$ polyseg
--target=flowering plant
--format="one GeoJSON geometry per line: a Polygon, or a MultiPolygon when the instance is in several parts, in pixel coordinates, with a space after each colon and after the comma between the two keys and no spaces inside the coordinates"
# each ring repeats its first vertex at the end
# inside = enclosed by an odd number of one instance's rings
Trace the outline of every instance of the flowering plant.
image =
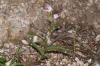
{"type": "Polygon", "coordinates": [[[47,5],[47,9],[49,9],[44,11],[50,12],[54,9],[49,5],[47,5]]]}
{"type": "MultiPolygon", "coordinates": [[[[58,25],[54,27],[51,27],[51,30],[47,32],[47,35],[45,39],[41,36],[40,35],[31,33],[32,36],[33,34],[36,38],[36,36],[42,39],[44,43],[44,49],[43,50],[38,46],[37,46],[36,42],[35,42],[31,40],[30,41],[33,47],[40,53],[41,57],[41,59],[44,59],[48,57],[45,55],[47,51],[54,50],[58,50],[67,51],[68,53],[69,50],[60,46],[50,46],[51,42],[52,42],[50,38],[51,33],[52,33],[57,29],[58,29],[59,26],[58,25]]],[[[52,13],[53,9],[50,5],[47,5],[47,10],[44,11],[49,12],[52,18],[51,20],[52,20],[51,26],[53,22],[54,24],[54,20],[58,18],[60,16],[58,14],[54,14],[52,13]]]]}

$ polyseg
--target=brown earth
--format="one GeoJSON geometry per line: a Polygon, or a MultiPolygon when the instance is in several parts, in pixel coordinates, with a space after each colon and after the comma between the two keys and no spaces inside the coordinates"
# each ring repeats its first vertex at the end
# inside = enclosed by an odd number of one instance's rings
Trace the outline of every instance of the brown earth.
{"type": "MultiPolygon", "coordinates": [[[[94,63],[100,64],[100,58],[99,43],[97,43],[96,38],[100,33],[100,0],[0,0],[0,41],[1,45],[0,46],[0,50],[5,49],[5,51],[9,49],[8,54],[4,53],[1,53],[0,56],[10,57],[7,59],[9,60],[11,59],[13,55],[10,55],[10,51],[12,53],[16,51],[14,49],[12,52],[12,49],[10,47],[6,49],[4,45],[6,43],[10,44],[10,42],[14,44],[14,46],[17,46],[20,44],[22,47],[23,49],[23,47],[28,51],[26,51],[21,55],[21,59],[20,60],[23,64],[25,66],[64,66],[59,63],[63,63],[63,59],[66,59],[66,63],[65,66],[69,65],[67,64],[72,64],[77,61],[73,61],[73,56],[74,38],[74,34],[76,26],[78,27],[77,31],[76,42],[76,50],[75,57],[78,57],[84,64],[87,63],[88,63],[88,66],[96,66],[96,64],[94,63]],[[32,46],[22,44],[21,40],[23,39],[28,40],[28,38],[33,37],[26,33],[29,32],[33,32],[45,37],[48,31],[47,27],[48,28],[50,29],[51,18],[49,14],[50,13],[45,12],[46,8],[47,5],[51,5],[54,10],[53,11],[54,13],[58,13],[60,16],[56,21],[54,25],[54,26],[60,24],[60,25],[59,29],[52,34],[51,39],[53,41],[52,45],[60,45],[72,51],[70,53],[54,52],[49,52],[46,54],[50,57],[47,59],[43,60],[39,60],[40,58],[40,56],[34,48],[30,47],[32,46]],[[93,62],[89,63],[87,61],[88,59],[92,59],[92,61],[93,62]],[[69,31],[72,31],[72,33],[69,33],[69,31]],[[27,60],[23,60],[23,58],[25,59],[27,60]]],[[[39,46],[43,48],[43,44],[39,44],[39,46]]],[[[76,62],[77,66],[80,66],[77,64],[76,62]]],[[[17,49],[15,47],[13,48],[17,49]]]]}

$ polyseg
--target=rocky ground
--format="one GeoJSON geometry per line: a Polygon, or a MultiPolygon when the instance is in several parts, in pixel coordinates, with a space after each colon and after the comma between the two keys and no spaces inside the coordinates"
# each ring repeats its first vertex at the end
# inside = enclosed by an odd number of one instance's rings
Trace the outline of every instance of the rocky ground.
{"type": "MultiPolygon", "coordinates": [[[[100,0],[0,0],[0,57],[6,57],[7,61],[8,61],[15,57],[15,52],[20,45],[21,49],[22,50],[26,50],[17,57],[17,60],[21,62],[24,66],[100,66],[100,47],[99,43],[100,39],[100,15],[100,0]],[[50,24],[51,18],[49,14],[50,13],[45,12],[47,4],[48,5],[50,5],[54,9],[54,13],[57,13],[61,16],[56,20],[56,24],[60,24],[60,26],[58,30],[56,31],[51,35],[52,45],[58,45],[66,48],[70,50],[72,52],[67,53],[58,51],[52,51],[47,53],[48,57],[48,59],[42,60],[40,60],[41,57],[37,51],[31,46],[30,45],[29,38],[33,39],[34,37],[26,33],[29,32],[33,32],[42,36],[45,37],[48,31],[47,27],[50,28],[50,24]],[[78,27],[76,37],[76,43],[75,48],[76,50],[74,54],[73,52],[74,50],[74,35],[76,26],[78,27]],[[29,43],[23,43],[22,39],[23,40],[25,40],[29,43]],[[45,26],[44,24],[45,22],[45,26]]],[[[39,46],[43,48],[43,42],[40,41],[42,40],[37,40],[41,42],[38,42],[39,46]]]]}

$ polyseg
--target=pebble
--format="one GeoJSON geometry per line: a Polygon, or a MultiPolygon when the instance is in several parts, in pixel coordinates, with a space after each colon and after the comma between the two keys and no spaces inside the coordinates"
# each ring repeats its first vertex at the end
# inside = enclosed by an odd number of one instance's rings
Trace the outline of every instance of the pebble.
{"type": "Polygon", "coordinates": [[[0,48],[0,53],[3,53],[5,51],[1,49],[0,48]]]}
{"type": "Polygon", "coordinates": [[[89,58],[88,63],[91,63],[92,61],[92,59],[90,59],[89,58]]]}
{"type": "MultiPolygon", "coordinates": [[[[80,66],[84,65],[83,61],[80,61],[77,56],[75,59],[77,63],[76,64],[80,66]]],[[[74,66],[74,65],[73,64],[73,66],[74,66]]],[[[76,66],[76,65],[75,64],[75,66],[76,66]]]]}
{"type": "Polygon", "coordinates": [[[47,66],[51,66],[50,61],[46,61],[47,66]]]}
{"type": "Polygon", "coordinates": [[[14,48],[14,44],[10,42],[9,44],[10,48],[14,48]]]}
{"type": "Polygon", "coordinates": [[[50,45],[52,41],[51,41],[50,37],[46,36],[47,41],[47,45],[48,43],[50,45]]]}
{"type": "Polygon", "coordinates": [[[26,40],[22,40],[22,43],[26,45],[29,44],[26,40]]]}
{"type": "Polygon", "coordinates": [[[2,5],[4,2],[5,1],[1,1],[2,5]]]}
{"type": "Polygon", "coordinates": [[[6,66],[10,66],[11,60],[5,63],[6,66]]]}
{"type": "Polygon", "coordinates": [[[73,66],[70,64],[66,65],[69,66],[73,66]]]}
{"type": "Polygon", "coordinates": [[[34,42],[38,42],[38,36],[34,36],[33,39],[34,42]]]}
{"type": "Polygon", "coordinates": [[[72,33],[76,31],[73,30],[69,30],[68,33],[72,33]]]}
{"type": "Polygon", "coordinates": [[[95,39],[96,42],[100,41],[100,35],[97,35],[95,39]]]}
{"type": "Polygon", "coordinates": [[[9,48],[9,46],[10,48],[9,43],[5,43],[4,46],[5,48],[9,48]]]}
{"type": "MultiPolygon", "coordinates": [[[[11,60],[12,62],[12,59],[5,63],[6,66],[10,66],[11,60]]],[[[14,62],[11,66],[15,66],[15,62],[14,62]]]]}

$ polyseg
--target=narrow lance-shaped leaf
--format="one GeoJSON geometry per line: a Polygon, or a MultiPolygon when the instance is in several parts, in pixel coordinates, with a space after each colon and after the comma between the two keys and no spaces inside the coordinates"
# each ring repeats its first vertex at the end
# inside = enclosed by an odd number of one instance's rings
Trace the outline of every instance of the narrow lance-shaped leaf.
{"type": "Polygon", "coordinates": [[[15,55],[19,55],[20,47],[19,45],[18,48],[15,53],[15,55]]]}
{"type": "Polygon", "coordinates": [[[14,65],[17,66],[23,66],[23,64],[18,62],[14,65]]]}
{"type": "Polygon", "coordinates": [[[31,43],[38,52],[42,55],[43,55],[43,53],[41,49],[36,45],[36,43],[31,40],[30,41],[31,43]]]}
{"type": "Polygon", "coordinates": [[[43,55],[41,58],[41,60],[46,59],[47,59],[47,56],[43,55]]]}
{"type": "Polygon", "coordinates": [[[17,60],[12,59],[9,66],[13,66],[11,65],[15,63],[14,62],[17,60]]]}
{"type": "Polygon", "coordinates": [[[0,66],[5,66],[5,64],[0,63],[0,66]]]}
{"type": "Polygon", "coordinates": [[[3,62],[6,62],[6,58],[1,57],[0,60],[1,64],[3,62]]]}
{"type": "Polygon", "coordinates": [[[56,30],[60,27],[58,25],[54,27],[51,29],[51,32],[57,31],[56,30]]]}
{"type": "Polygon", "coordinates": [[[46,50],[46,51],[51,50],[60,50],[69,52],[69,50],[65,48],[58,46],[49,46],[51,47],[47,47],[46,50]]]}

